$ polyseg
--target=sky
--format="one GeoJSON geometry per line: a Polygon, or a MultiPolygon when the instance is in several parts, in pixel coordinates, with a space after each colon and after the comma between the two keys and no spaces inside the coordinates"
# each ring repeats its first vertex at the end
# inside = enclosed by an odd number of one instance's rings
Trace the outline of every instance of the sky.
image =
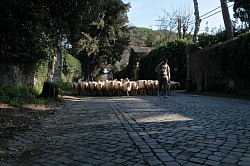
{"type": "MultiPolygon", "coordinates": [[[[129,21],[129,25],[131,25],[139,27],[144,27],[156,30],[157,29],[160,27],[156,25],[159,24],[156,20],[158,20],[164,16],[164,14],[163,10],[170,13],[176,10],[184,9],[189,11],[194,14],[194,9],[193,0],[121,0],[125,3],[130,3],[131,7],[128,13],[129,21]]],[[[205,28],[208,24],[209,30],[210,32],[214,26],[215,27],[217,28],[217,31],[220,27],[224,28],[224,24],[222,14],[221,12],[218,13],[210,17],[203,20],[202,20],[201,24],[200,31],[205,31],[205,28]]],[[[220,6],[220,0],[198,0],[199,10],[199,12],[200,16],[201,16],[215,9],[220,6]]],[[[233,7],[229,7],[229,9],[230,15],[232,20],[234,20],[233,15],[233,7]]],[[[221,8],[219,8],[212,13],[205,16],[205,17],[210,15],[216,12],[221,10],[221,8]]],[[[234,3],[228,3],[228,6],[230,6],[234,3]]],[[[194,15],[193,17],[192,21],[194,19],[194,15]]]]}

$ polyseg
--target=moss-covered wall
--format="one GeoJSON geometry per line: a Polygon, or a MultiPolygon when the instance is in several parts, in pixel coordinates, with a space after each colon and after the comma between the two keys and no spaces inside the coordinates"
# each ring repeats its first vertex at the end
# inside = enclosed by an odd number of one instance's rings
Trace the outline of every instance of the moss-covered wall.
{"type": "Polygon", "coordinates": [[[31,87],[35,86],[34,85],[34,78],[35,72],[31,66],[29,71],[27,71],[21,70],[20,66],[12,64],[10,64],[0,63],[0,85],[11,86],[18,88],[22,86],[31,87]]]}
{"type": "Polygon", "coordinates": [[[206,48],[192,53],[190,55],[187,59],[188,63],[188,70],[191,74],[191,78],[196,87],[196,90],[213,91],[228,91],[245,95],[249,94],[250,90],[250,41],[250,33],[246,33],[232,40],[222,43],[217,44],[210,48],[206,48]]]}

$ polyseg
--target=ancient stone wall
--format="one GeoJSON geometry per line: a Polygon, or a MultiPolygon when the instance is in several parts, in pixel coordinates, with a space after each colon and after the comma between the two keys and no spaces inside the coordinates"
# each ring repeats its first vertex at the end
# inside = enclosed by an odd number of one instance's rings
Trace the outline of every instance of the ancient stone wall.
{"type": "Polygon", "coordinates": [[[34,85],[34,73],[32,69],[30,67],[30,70],[25,72],[26,71],[20,70],[22,69],[18,66],[17,65],[0,63],[0,85],[11,86],[17,87],[17,88],[21,86],[33,87],[34,85]]]}
{"type": "Polygon", "coordinates": [[[213,47],[204,49],[194,52],[187,56],[187,72],[188,78],[190,78],[196,91],[225,92],[231,92],[246,95],[250,93],[250,88],[249,84],[250,84],[249,76],[239,75],[235,74],[230,76],[226,71],[223,65],[223,61],[216,51],[222,44],[224,45],[234,41],[228,41],[227,43],[221,43],[213,47]]]}

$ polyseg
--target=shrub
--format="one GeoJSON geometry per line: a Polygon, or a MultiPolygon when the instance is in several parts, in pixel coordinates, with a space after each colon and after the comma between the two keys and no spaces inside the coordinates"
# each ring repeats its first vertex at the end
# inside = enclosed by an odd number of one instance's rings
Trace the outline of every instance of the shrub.
{"type": "Polygon", "coordinates": [[[25,87],[22,87],[18,89],[10,86],[0,86],[0,101],[6,103],[10,104],[14,106],[18,106],[25,102],[31,102],[35,97],[35,93],[34,95],[33,91],[32,91],[25,87]]]}
{"type": "MultiPolygon", "coordinates": [[[[4,86],[0,85],[0,102],[12,105],[12,106],[19,107],[26,103],[43,104],[47,104],[51,103],[55,100],[50,99],[46,99],[38,98],[38,93],[36,90],[25,87],[16,88],[9,86],[4,86]]],[[[63,99],[56,99],[57,102],[63,99]]]]}
{"type": "Polygon", "coordinates": [[[72,84],[68,82],[59,82],[58,86],[61,91],[71,91],[72,89],[72,84]]]}
{"type": "Polygon", "coordinates": [[[186,63],[186,47],[191,43],[189,42],[184,40],[180,40],[180,41],[169,42],[165,45],[160,47],[153,50],[146,56],[141,59],[140,62],[139,78],[142,79],[157,79],[158,77],[156,72],[155,71],[156,66],[161,62],[163,57],[167,57],[169,61],[169,65],[171,69],[171,80],[180,82],[181,86],[182,90],[183,89],[185,84],[187,72],[186,63]]]}

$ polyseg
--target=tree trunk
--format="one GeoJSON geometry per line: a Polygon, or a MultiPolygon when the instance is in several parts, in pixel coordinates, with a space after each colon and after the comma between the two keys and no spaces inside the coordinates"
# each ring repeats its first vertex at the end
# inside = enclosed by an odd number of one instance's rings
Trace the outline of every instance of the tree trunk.
{"type": "Polygon", "coordinates": [[[90,81],[91,80],[90,69],[90,63],[89,62],[85,62],[85,72],[84,77],[86,81],[90,81]]]}
{"type": "Polygon", "coordinates": [[[248,29],[250,32],[250,2],[248,5],[248,29]]]}
{"type": "Polygon", "coordinates": [[[227,4],[227,0],[220,0],[221,4],[223,18],[226,31],[227,37],[228,41],[229,40],[233,39],[234,35],[233,37],[233,28],[232,23],[231,21],[229,12],[227,4]]]}
{"type": "Polygon", "coordinates": [[[180,16],[178,16],[178,35],[179,39],[183,38],[181,36],[181,28],[182,24],[181,26],[182,22],[181,24],[182,21],[180,16]]]}
{"type": "Polygon", "coordinates": [[[58,84],[61,80],[62,68],[62,43],[61,39],[58,39],[56,48],[54,50],[54,56],[52,70],[50,74],[49,75],[47,82],[44,82],[42,93],[41,92],[40,97],[48,98],[51,97],[53,98],[58,96],[58,84]]]}
{"type": "Polygon", "coordinates": [[[183,32],[182,39],[185,39],[188,28],[188,25],[187,24],[183,24],[182,27],[183,32]]]}
{"type": "Polygon", "coordinates": [[[194,11],[195,19],[196,22],[195,23],[195,28],[193,38],[193,42],[196,42],[194,43],[198,42],[198,38],[197,35],[199,31],[200,25],[201,19],[200,21],[199,11],[198,4],[197,0],[193,0],[194,4],[195,13],[194,11]]]}
{"type": "Polygon", "coordinates": [[[42,93],[38,96],[45,98],[57,98],[58,94],[58,87],[56,83],[48,82],[44,82],[42,93]]]}
{"type": "Polygon", "coordinates": [[[55,50],[55,56],[54,61],[55,59],[54,67],[54,71],[52,81],[54,83],[59,83],[61,81],[62,65],[62,41],[59,39],[58,38],[57,46],[55,50]]]}

